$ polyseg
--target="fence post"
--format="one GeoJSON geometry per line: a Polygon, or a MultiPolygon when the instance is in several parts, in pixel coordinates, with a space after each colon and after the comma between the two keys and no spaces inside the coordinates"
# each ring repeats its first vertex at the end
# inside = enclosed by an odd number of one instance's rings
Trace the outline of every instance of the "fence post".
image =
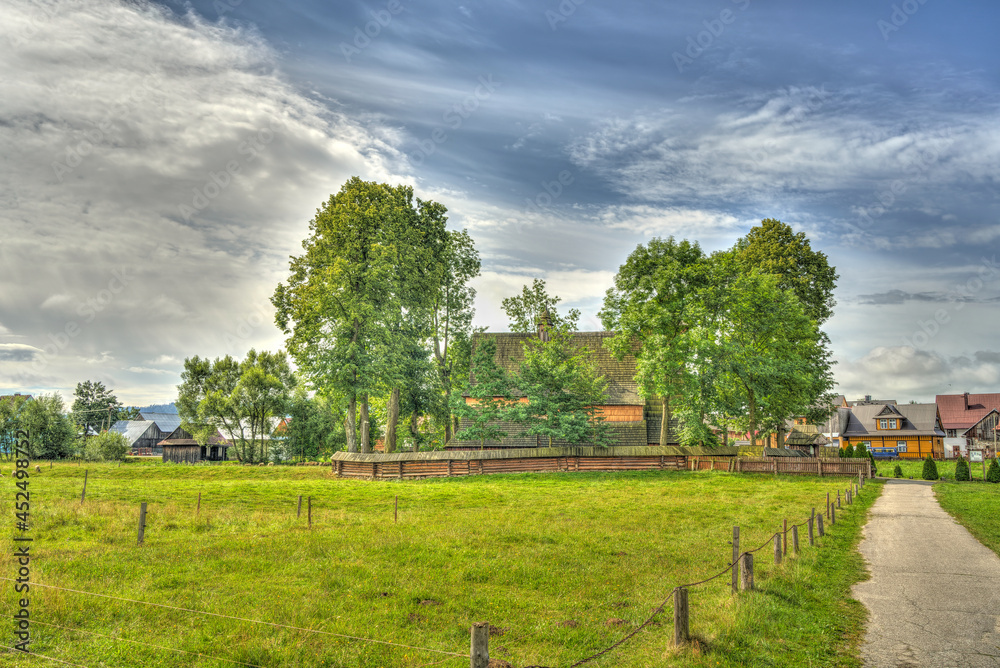
{"type": "Polygon", "coordinates": [[[85,499],[87,482],[87,478],[88,476],[89,470],[85,470],[85,476],[81,498],[81,504],[83,504],[85,499]]]}
{"type": "Polygon", "coordinates": [[[826,514],[829,519],[830,513],[831,501],[830,494],[831,493],[827,492],[826,497],[826,514]]]}
{"type": "Polygon", "coordinates": [[[835,525],[836,521],[836,510],[837,509],[832,506],[831,507],[831,519],[830,524],[832,525],[830,526],[835,525]]]}
{"type": "Polygon", "coordinates": [[[818,524],[818,533],[819,537],[823,537],[824,535],[823,515],[821,514],[817,516],[818,524]]]}
{"type": "Polygon", "coordinates": [[[297,513],[296,517],[299,518],[301,517],[302,499],[302,495],[298,495],[297,513]]]}
{"type": "Polygon", "coordinates": [[[739,542],[740,544],[740,530],[739,526],[733,526],[732,553],[732,563],[731,582],[733,594],[738,591],[739,579],[739,568],[738,564],[740,557],[739,542]]]}
{"type": "Polygon", "coordinates": [[[740,561],[741,591],[752,591],[754,588],[753,563],[753,554],[748,552],[742,555],[740,561]]]}
{"type": "Polygon", "coordinates": [[[774,535],[774,562],[776,565],[781,564],[782,558],[782,547],[781,536],[779,532],[774,535]]]}
{"type": "Polygon", "coordinates": [[[485,622],[481,622],[472,624],[471,631],[470,668],[488,668],[490,662],[489,657],[489,624],[485,622]]]}
{"type": "Polygon", "coordinates": [[[840,491],[838,488],[837,495],[837,499],[836,506],[837,508],[841,508],[841,496],[840,491]]]}
{"type": "Polygon", "coordinates": [[[199,491],[198,496],[196,510],[196,515],[200,515],[200,508],[201,502],[202,492],[199,491]]]}
{"type": "Polygon", "coordinates": [[[786,517],[783,521],[782,547],[783,554],[787,556],[788,550],[788,544],[787,546],[788,538],[788,521],[786,517]]]}
{"type": "Polygon", "coordinates": [[[674,591],[674,644],[677,646],[682,646],[687,644],[689,640],[689,617],[688,594],[687,588],[681,587],[677,587],[674,591]]]}
{"type": "Polygon", "coordinates": [[[146,520],[147,504],[146,502],[142,502],[140,506],[138,532],[137,545],[143,545],[146,520]]]}
{"type": "Polygon", "coordinates": [[[312,524],[311,500],[311,495],[307,499],[307,508],[308,522],[308,526],[311,530],[312,524]]]}
{"type": "Polygon", "coordinates": [[[810,546],[815,546],[815,519],[816,517],[815,508],[812,508],[812,513],[809,520],[808,528],[809,542],[810,546]]]}
{"type": "Polygon", "coordinates": [[[398,493],[395,497],[394,518],[394,523],[398,523],[398,493]]]}
{"type": "Polygon", "coordinates": [[[823,476],[822,467],[822,458],[817,458],[818,476],[821,477],[823,476]]]}
{"type": "Polygon", "coordinates": [[[798,526],[799,525],[793,525],[792,530],[793,553],[798,554],[799,552],[798,526]]]}

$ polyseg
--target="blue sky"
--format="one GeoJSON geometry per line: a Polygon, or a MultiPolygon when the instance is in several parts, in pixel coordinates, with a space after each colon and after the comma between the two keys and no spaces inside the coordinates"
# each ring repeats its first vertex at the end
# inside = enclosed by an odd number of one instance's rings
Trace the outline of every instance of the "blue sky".
{"type": "Polygon", "coordinates": [[[997,8],[984,2],[811,3],[751,0],[707,2],[394,2],[350,3],[230,1],[142,3],[12,0],[0,9],[0,248],[0,392],[71,391],[76,382],[98,378],[134,403],[172,399],[184,358],[282,346],[267,299],[299,246],[315,209],[350,176],[413,185],[419,195],[447,205],[452,227],[470,229],[484,258],[476,321],[497,330],[506,326],[498,302],[539,276],[595,329],[602,295],[629,252],[655,235],[698,239],[707,250],[726,248],[764,217],[777,217],[809,235],[841,273],[835,316],[828,322],[841,392],[930,401],[936,393],[1000,390],[998,222],[1000,155],[997,8]]]}

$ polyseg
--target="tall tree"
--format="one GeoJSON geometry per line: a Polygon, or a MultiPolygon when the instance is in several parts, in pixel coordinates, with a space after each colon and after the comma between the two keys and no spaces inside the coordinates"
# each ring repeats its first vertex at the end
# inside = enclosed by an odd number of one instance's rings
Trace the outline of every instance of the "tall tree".
{"type": "Polygon", "coordinates": [[[790,226],[776,219],[766,218],[736,243],[732,251],[735,261],[747,271],[755,269],[761,273],[772,274],[778,278],[778,287],[792,291],[798,297],[808,316],[821,326],[831,315],[834,304],[833,291],[839,276],[824,253],[812,250],[809,240],[804,232],[795,233],[790,226]]]}
{"type": "Polygon", "coordinates": [[[510,320],[510,328],[512,332],[528,333],[536,331],[541,313],[547,312],[553,327],[557,329],[565,329],[576,330],[581,312],[577,309],[570,309],[565,318],[559,314],[555,307],[562,299],[557,296],[548,295],[545,281],[538,279],[534,279],[531,287],[524,285],[520,295],[506,298],[502,300],[502,307],[510,320]]]}
{"type": "Polygon", "coordinates": [[[324,396],[344,398],[347,407],[345,422],[348,451],[370,451],[369,394],[392,390],[400,384],[399,360],[405,355],[404,342],[426,332],[426,310],[435,293],[433,286],[439,282],[440,257],[446,244],[445,208],[435,202],[415,200],[411,187],[366,182],[354,176],[318,210],[310,225],[311,236],[303,242],[304,254],[290,259],[291,275],[286,284],[279,284],[271,300],[276,308],[276,324],[289,337],[285,344],[303,374],[324,396]]]}
{"type": "Polygon", "coordinates": [[[30,395],[9,395],[0,397],[0,456],[7,460],[13,459],[19,440],[15,434],[19,429],[23,429],[22,424],[26,404],[32,400],[30,395]]]}
{"type": "Polygon", "coordinates": [[[229,356],[211,361],[197,357],[186,359],[177,404],[182,423],[200,443],[205,444],[216,431],[221,431],[225,437],[230,438],[237,458],[244,463],[260,463],[268,458],[268,440],[274,427],[273,418],[284,416],[287,410],[290,391],[296,383],[284,352],[273,353],[251,349],[244,360],[240,362],[229,356]]]}
{"type": "Polygon", "coordinates": [[[140,419],[136,408],[123,406],[112,391],[107,388],[99,381],[88,381],[77,384],[74,394],[74,402],[72,408],[72,419],[83,432],[85,436],[92,432],[97,433],[107,429],[117,421],[121,420],[140,419]]]}
{"type": "Polygon", "coordinates": [[[32,456],[41,459],[59,459],[72,456],[74,452],[75,429],[73,421],[66,415],[62,398],[54,394],[42,394],[25,404],[19,416],[20,424],[17,428],[29,431],[32,456]]]}
{"type": "Polygon", "coordinates": [[[512,393],[512,380],[504,368],[497,364],[495,359],[497,350],[495,338],[487,336],[481,336],[476,339],[475,350],[472,356],[470,380],[465,390],[471,401],[467,402],[458,389],[454,390],[451,396],[452,409],[455,414],[470,421],[467,427],[456,435],[459,440],[479,440],[482,448],[487,440],[500,440],[508,435],[501,424],[513,402],[512,393]]]}
{"type": "Polygon", "coordinates": [[[280,434],[283,458],[304,461],[314,461],[328,458],[332,453],[344,449],[346,442],[343,421],[343,410],[320,395],[309,396],[304,384],[297,384],[289,402],[287,410],[289,418],[287,425],[280,434]]]}
{"type": "Polygon", "coordinates": [[[665,240],[655,238],[645,245],[639,245],[619,269],[612,288],[607,291],[600,317],[606,329],[616,331],[616,336],[606,340],[607,347],[620,359],[627,355],[635,355],[637,363],[636,381],[643,397],[660,397],[663,416],[660,433],[660,444],[668,444],[668,426],[673,416],[672,401],[678,401],[682,419],[681,430],[685,440],[703,441],[711,436],[704,423],[702,395],[706,389],[698,377],[698,364],[705,361],[704,355],[700,356],[690,333],[707,281],[706,257],[697,242],[677,241],[671,236],[665,240]]]}

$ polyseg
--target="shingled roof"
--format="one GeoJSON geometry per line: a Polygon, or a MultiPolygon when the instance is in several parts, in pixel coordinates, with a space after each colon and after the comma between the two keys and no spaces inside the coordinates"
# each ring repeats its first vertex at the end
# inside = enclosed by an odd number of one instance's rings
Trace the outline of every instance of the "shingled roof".
{"type": "Polygon", "coordinates": [[[930,435],[935,436],[945,436],[944,432],[939,428],[937,404],[908,404],[894,405],[887,412],[885,404],[873,404],[838,409],[841,436],[852,438],[871,436],[891,436],[897,434],[908,436],[930,435]],[[903,420],[900,429],[888,431],[877,430],[876,421],[883,412],[899,416],[903,420]]]}
{"type": "MultiPolygon", "coordinates": [[[[574,332],[572,336],[572,344],[578,348],[587,348],[592,352],[591,358],[597,366],[598,371],[607,381],[607,396],[606,405],[642,405],[646,402],[639,396],[635,380],[636,368],[636,359],[630,355],[621,360],[616,359],[603,345],[605,340],[615,336],[615,332],[574,332]]],[[[474,335],[473,350],[483,336],[493,338],[496,342],[497,351],[495,360],[498,365],[511,372],[517,371],[524,358],[524,346],[527,341],[538,338],[536,333],[482,333],[474,335]]]]}
{"type": "Polygon", "coordinates": [[[936,402],[940,413],[943,429],[949,429],[966,430],[978,423],[992,410],[1000,410],[1000,394],[995,393],[991,394],[980,394],[936,395],[936,402]]]}

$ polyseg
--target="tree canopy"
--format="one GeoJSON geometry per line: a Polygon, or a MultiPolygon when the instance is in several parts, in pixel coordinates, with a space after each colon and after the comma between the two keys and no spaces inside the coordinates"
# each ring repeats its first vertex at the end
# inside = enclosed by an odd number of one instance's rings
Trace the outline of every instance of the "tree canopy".
{"type": "Polygon", "coordinates": [[[581,312],[577,309],[570,309],[565,317],[558,313],[556,306],[562,299],[557,296],[550,296],[547,291],[545,281],[535,278],[531,286],[523,285],[521,294],[502,299],[502,307],[510,320],[510,332],[528,333],[536,331],[539,317],[544,312],[548,312],[551,324],[557,329],[576,329],[581,312]]]}
{"type": "Polygon", "coordinates": [[[72,408],[72,418],[84,435],[95,434],[107,429],[120,420],[128,420],[141,419],[137,408],[123,406],[111,390],[105,387],[101,381],[88,381],[77,384],[74,394],[74,402],[72,408]]]}

